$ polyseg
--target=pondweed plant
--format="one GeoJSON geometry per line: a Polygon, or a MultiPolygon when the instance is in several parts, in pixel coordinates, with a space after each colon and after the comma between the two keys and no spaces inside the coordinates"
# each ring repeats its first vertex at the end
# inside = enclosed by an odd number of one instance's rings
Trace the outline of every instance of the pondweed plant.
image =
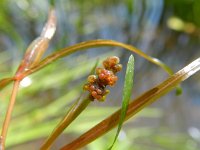
{"type": "MultiPolygon", "coordinates": [[[[112,145],[107,149],[112,149],[124,121],[128,120],[138,112],[179,85],[183,81],[200,70],[200,57],[176,73],[174,75],[170,68],[158,59],[149,56],[133,46],[122,43],[116,41],[99,39],[101,40],[93,40],[80,43],[67,47],[55,52],[43,59],[41,59],[43,54],[48,47],[49,42],[52,38],[56,29],[56,19],[54,7],[51,7],[49,13],[49,18],[40,36],[30,44],[14,76],[9,78],[3,79],[0,82],[0,88],[2,89],[11,82],[14,82],[13,88],[8,106],[7,111],[1,132],[0,143],[0,150],[5,150],[6,137],[10,122],[18,90],[19,84],[25,77],[38,71],[51,64],[61,58],[66,57],[77,51],[86,50],[89,48],[110,46],[115,47],[120,47],[135,53],[160,67],[170,75],[170,77],[158,85],[149,90],[129,103],[131,92],[133,85],[133,79],[134,61],[133,56],[130,56],[127,68],[123,92],[123,97],[122,108],[117,111],[110,116],[70,143],[60,148],[63,150],[69,150],[78,149],[86,145],[104,134],[118,125],[118,129],[112,145]]],[[[106,98],[106,94],[110,93],[106,90],[106,86],[113,86],[117,80],[117,72],[121,70],[122,67],[119,63],[119,57],[112,56],[103,61],[103,68],[97,68],[97,63],[88,78],[88,82],[83,87],[83,93],[78,100],[74,103],[60,122],[46,140],[41,147],[42,150],[48,150],[60,134],[79,116],[82,111],[87,111],[87,106],[92,102],[96,102],[95,100],[103,102],[106,98]]]]}

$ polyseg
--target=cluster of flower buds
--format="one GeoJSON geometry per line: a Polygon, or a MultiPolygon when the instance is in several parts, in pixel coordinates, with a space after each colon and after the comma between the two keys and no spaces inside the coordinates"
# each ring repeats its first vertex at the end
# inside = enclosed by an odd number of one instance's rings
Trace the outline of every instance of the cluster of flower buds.
{"type": "Polygon", "coordinates": [[[109,92],[110,91],[105,89],[107,85],[112,86],[114,86],[116,82],[118,79],[116,75],[116,73],[120,71],[122,69],[122,65],[118,63],[120,61],[118,57],[114,56],[112,56],[103,61],[103,67],[105,68],[96,68],[96,75],[90,75],[88,78],[88,84],[87,82],[84,86],[84,90],[86,90],[90,92],[90,95],[92,99],[95,99],[99,101],[104,101],[106,96],[109,92]]]}

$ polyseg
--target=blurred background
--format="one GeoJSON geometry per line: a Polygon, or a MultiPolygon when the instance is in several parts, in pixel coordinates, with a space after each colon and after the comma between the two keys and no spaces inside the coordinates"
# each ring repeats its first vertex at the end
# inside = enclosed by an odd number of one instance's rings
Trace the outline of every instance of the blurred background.
{"type": "MultiPolygon", "coordinates": [[[[58,25],[56,33],[51,43],[46,55],[79,42],[96,39],[110,39],[133,45],[146,53],[163,61],[175,71],[177,71],[192,61],[200,56],[200,0],[194,0],[90,0],[86,1],[80,0],[57,0],[55,4],[58,21],[58,25]]],[[[67,111],[71,103],[78,98],[88,74],[98,58],[101,60],[109,56],[116,55],[120,57],[122,64],[126,65],[128,58],[131,53],[123,49],[114,47],[103,47],[75,53],[52,64],[40,71],[26,78],[22,81],[8,136],[7,142],[8,150],[23,150],[27,149],[32,150],[38,149],[44,140],[51,132],[62,117],[67,111]]],[[[176,96],[174,91],[169,93],[125,123],[113,150],[200,150],[200,74],[198,73],[182,84],[183,92],[181,96],[176,96]]],[[[0,0],[0,79],[13,75],[29,43],[39,35],[46,21],[48,12],[49,5],[48,1],[34,0],[0,0]]],[[[121,96],[124,79],[125,66],[119,76],[119,81],[115,87],[111,89],[111,92],[107,99],[104,103],[95,102],[75,121],[70,126],[59,138],[51,149],[57,149],[66,144],[80,135],[111,114],[121,106],[121,96]]],[[[163,70],[140,57],[135,55],[135,83],[132,98],[137,97],[145,91],[165,80],[168,76],[163,70]]],[[[84,150],[103,150],[108,148],[112,142],[116,133],[116,128],[110,132],[84,148],[84,150]]],[[[6,110],[11,89],[9,85],[7,88],[0,92],[0,124],[2,124],[6,110]]]]}

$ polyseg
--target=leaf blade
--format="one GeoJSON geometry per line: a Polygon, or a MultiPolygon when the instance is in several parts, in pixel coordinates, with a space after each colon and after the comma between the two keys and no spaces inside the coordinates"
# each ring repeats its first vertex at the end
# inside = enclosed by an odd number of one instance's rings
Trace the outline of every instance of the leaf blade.
{"type": "Polygon", "coordinates": [[[129,58],[127,65],[126,73],[125,78],[124,86],[123,91],[122,106],[121,111],[120,118],[118,126],[117,132],[115,136],[114,140],[110,148],[108,149],[111,150],[115,143],[122,127],[122,125],[126,116],[126,114],[128,107],[129,102],[131,97],[131,93],[133,86],[134,69],[134,58],[132,54],[129,58]]]}

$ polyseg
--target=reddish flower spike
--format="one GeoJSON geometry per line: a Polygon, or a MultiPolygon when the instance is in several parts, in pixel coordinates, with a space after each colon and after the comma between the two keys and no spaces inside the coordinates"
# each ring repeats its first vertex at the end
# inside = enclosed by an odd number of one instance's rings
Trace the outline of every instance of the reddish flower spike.
{"type": "Polygon", "coordinates": [[[90,75],[88,78],[88,83],[84,85],[84,90],[86,90],[90,92],[90,96],[94,99],[95,99],[99,101],[104,101],[106,97],[106,96],[109,92],[110,91],[105,89],[107,85],[112,86],[114,86],[118,79],[118,78],[115,74],[121,70],[122,69],[122,65],[117,63],[119,63],[119,58],[115,56],[113,56],[108,58],[103,62],[103,64],[104,68],[96,68],[96,74],[98,75],[90,75]]]}

